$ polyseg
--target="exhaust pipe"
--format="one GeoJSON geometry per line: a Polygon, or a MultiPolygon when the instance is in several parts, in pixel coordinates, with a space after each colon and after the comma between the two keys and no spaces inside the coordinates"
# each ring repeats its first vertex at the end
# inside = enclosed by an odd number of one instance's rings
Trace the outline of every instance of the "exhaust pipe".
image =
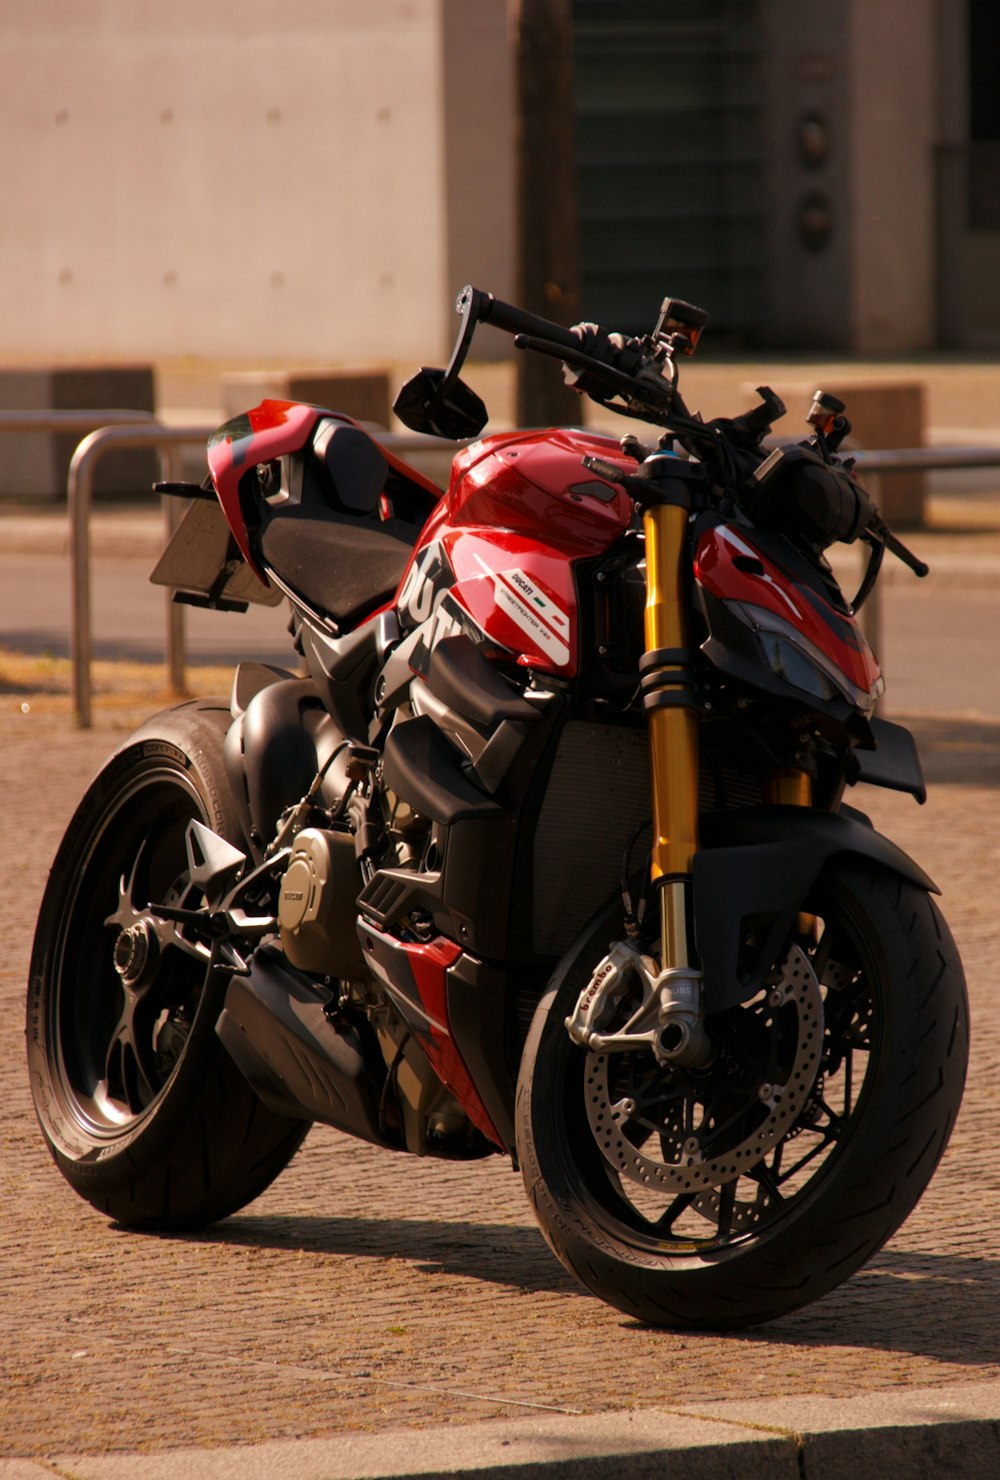
{"type": "Polygon", "coordinates": [[[360,1033],[351,1025],[327,1015],[335,995],[292,967],[281,953],[268,946],[255,951],[248,974],[233,975],[215,1030],[232,1059],[265,1105],[278,1114],[326,1123],[351,1135],[388,1149],[402,1149],[382,1128],[377,1099],[387,1070],[377,1044],[368,1055],[360,1033]]]}

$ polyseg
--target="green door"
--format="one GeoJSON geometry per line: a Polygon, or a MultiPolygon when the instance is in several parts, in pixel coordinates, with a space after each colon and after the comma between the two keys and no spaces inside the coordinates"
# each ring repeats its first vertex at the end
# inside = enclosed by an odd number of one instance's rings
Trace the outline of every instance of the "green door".
{"type": "Polygon", "coordinates": [[[651,328],[664,295],[696,302],[709,312],[713,337],[728,333],[736,343],[753,340],[760,325],[764,251],[761,0],[573,0],[577,145],[581,227],[582,311],[586,318],[636,333],[651,328]]]}

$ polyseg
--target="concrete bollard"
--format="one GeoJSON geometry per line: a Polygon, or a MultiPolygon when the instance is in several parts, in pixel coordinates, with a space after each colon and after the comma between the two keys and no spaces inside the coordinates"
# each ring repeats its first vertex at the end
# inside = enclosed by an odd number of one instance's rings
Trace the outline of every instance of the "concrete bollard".
{"type": "MultiPolygon", "coordinates": [[[[0,369],[0,409],[7,411],[70,411],[109,407],[146,412],[152,417],[154,409],[154,379],[151,365],[107,365],[99,366],[45,366],[0,369]]],[[[64,500],[70,461],[84,431],[65,432],[38,431],[7,438],[0,464],[0,495],[39,497],[53,501],[64,500]]],[[[158,460],[151,450],[120,450],[101,462],[94,495],[148,497],[153,482],[159,477],[158,460]]],[[[92,431],[102,424],[95,420],[92,431]]]]}

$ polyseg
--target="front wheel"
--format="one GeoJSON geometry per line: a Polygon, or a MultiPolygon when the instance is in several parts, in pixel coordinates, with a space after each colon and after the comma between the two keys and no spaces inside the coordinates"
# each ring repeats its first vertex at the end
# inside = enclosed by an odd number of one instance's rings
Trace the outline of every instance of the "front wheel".
{"type": "Polygon", "coordinates": [[[195,701],[149,720],[108,762],[86,792],[57,852],[36,927],[27,1004],[27,1050],[31,1087],[42,1132],[62,1173],[79,1194],[109,1216],[130,1227],[189,1230],[228,1215],[259,1194],[288,1163],[308,1131],[308,1123],[276,1115],[263,1106],[224,1050],[214,1031],[228,982],[212,963],[211,943],[189,925],[165,921],[155,906],[196,910],[203,901],[192,879],[185,837],[193,819],[239,846],[239,822],[226,777],[222,747],[231,716],[222,701],[195,701]]]}
{"type": "Polygon", "coordinates": [[[645,1045],[596,1054],[574,1044],[564,1025],[607,948],[607,914],[539,1005],[523,1057],[517,1097],[517,1146],[525,1184],[544,1235],[569,1272],[608,1303],[650,1324],[685,1329],[737,1330],[781,1316],[825,1294],[857,1270],[903,1222],[918,1201],[946,1146],[961,1100],[968,1049],[968,1019],[964,977],[953,940],[933,901],[922,890],[864,861],[841,859],[821,876],[807,904],[816,926],[789,944],[758,997],[707,1022],[717,1049],[712,1064],[697,1072],[661,1065],[645,1045]]]}

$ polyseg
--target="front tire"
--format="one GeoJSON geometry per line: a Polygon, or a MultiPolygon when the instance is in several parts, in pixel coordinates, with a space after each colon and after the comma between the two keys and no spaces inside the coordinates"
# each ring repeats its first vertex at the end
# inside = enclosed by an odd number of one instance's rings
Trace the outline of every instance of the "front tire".
{"type": "Polygon", "coordinates": [[[968,1050],[968,1017],[964,978],[954,942],[932,899],[920,889],[865,861],[840,859],[821,876],[806,906],[819,920],[814,936],[799,938],[784,962],[808,960],[816,1009],[800,985],[798,1008],[779,988],[708,1022],[720,1049],[714,1065],[697,1074],[659,1066],[648,1048],[595,1056],[572,1042],[564,1024],[608,946],[608,911],[538,1007],[523,1057],[517,1096],[517,1147],[526,1188],[546,1240],[569,1271],[603,1300],[646,1323],[678,1329],[737,1330],[779,1317],[820,1297],[854,1273],[901,1224],[919,1200],[947,1143],[961,1101],[968,1050]],[[767,1096],[784,1073],[790,1086],[804,1062],[812,1062],[807,1088],[799,1090],[794,1121],[769,1145],[767,1096]],[[820,1052],[797,1053],[795,1034],[816,1034],[819,1021],[820,1052]]]}
{"type": "Polygon", "coordinates": [[[55,1162],[76,1192],[108,1216],[130,1227],[171,1230],[199,1228],[225,1216],[257,1197],[286,1166],[304,1139],[310,1123],[275,1115],[264,1107],[224,1050],[214,1031],[228,981],[211,963],[210,945],[187,925],[165,925],[148,906],[196,907],[201,899],[191,884],[184,838],[189,821],[198,820],[237,846],[244,846],[223,763],[223,741],[231,718],[224,702],[202,700],[163,713],[144,724],[106,764],[86,792],[58,849],[36,926],[27,1003],[27,1052],[31,1087],[39,1122],[55,1162]]]}

